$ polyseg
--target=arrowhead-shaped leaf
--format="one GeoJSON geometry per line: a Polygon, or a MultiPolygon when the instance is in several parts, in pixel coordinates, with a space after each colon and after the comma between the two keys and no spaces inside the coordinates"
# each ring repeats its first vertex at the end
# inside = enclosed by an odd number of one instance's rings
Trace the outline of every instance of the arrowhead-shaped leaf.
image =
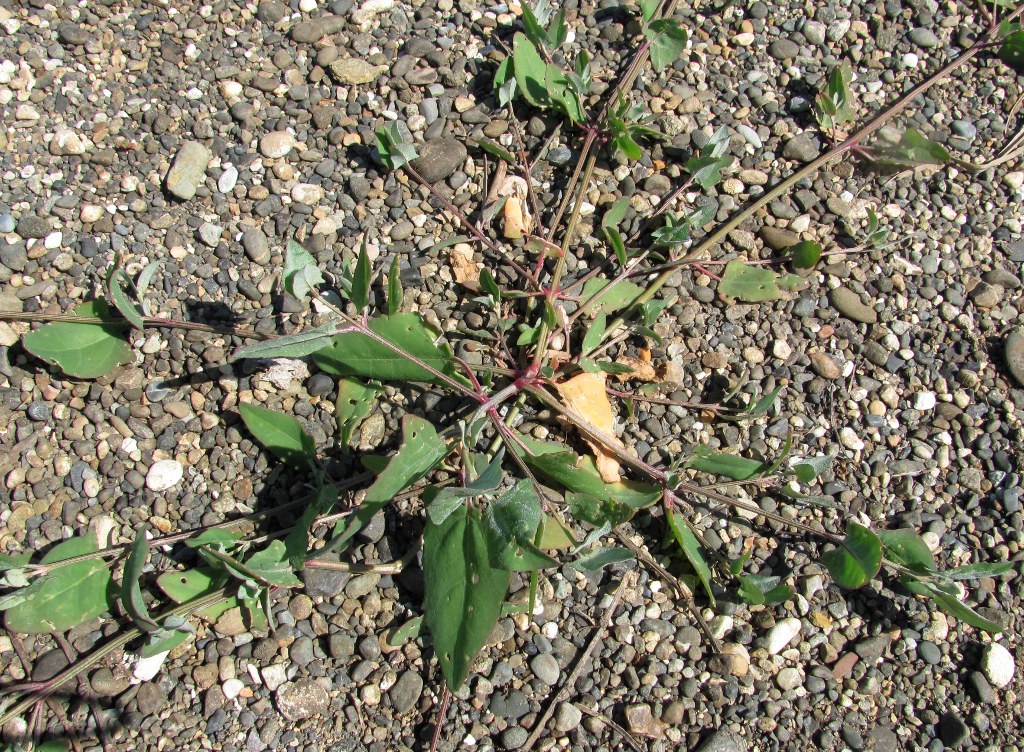
{"type": "MultiPolygon", "coordinates": [[[[40,359],[58,366],[68,375],[80,378],[95,378],[105,375],[119,365],[130,362],[132,358],[132,349],[125,337],[123,327],[113,324],[52,322],[24,335],[22,341],[25,349],[40,359]]],[[[105,301],[97,299],[80,304],[72,311],[73,315],[87,317],[110,317],[110,309],[105,301]]]]}
{"type": "Polygon", "coordinates": [[[499,618],[510,579],[509,571],[493,567],[490,551],[478,510],[462,506],[452,512],[440,526],[428,520],[423,535],[424,616],[431,633],[446,685],[454,692],[465,682],[472,663],[499,618]]]}
{"type": "Polygon", "coordinates": [[[846,536],[841,545],[823,554],[822,561],[838,585],[844,588],[855,589],[866,585],[879,570],[882,559],[882,542],[878,535],[869,529],[852,521],[848,526],[846,536]]]}
{"type": "Polygon", "coordinates": [[[521,479],[515,486],[489,503],[484,516],[484,523],[493,567],[515,571],[531,571],[554,565],[556,561],[542,552],[533,543],[541,518],[540,500],[532,483],[521,479]]]}

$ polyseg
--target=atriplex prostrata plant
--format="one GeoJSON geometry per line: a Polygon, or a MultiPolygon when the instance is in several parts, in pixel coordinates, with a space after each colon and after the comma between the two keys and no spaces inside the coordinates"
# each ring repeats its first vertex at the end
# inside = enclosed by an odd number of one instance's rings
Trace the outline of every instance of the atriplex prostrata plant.
{"type": "MultiPolygon", "coordinates": [[[[343,552],[370,518],[400,497],[419,495],[425,509],[422,555],[425,588],[423,613],[448,690],[458,690],[503,609],[532,610],[540,572],[560,564],[587,571],[634,557],[634,551],[608,544],[611,534],[640,510],[658,505],[692,575],[690,582],[714,599],[713,579],[721,579],[752,605],[785,601],[793,592],[781,576],[744,573],[749,551],[735,561],[713,553],[703,542],[697,516],[707,505],[790,528],[832,545],[820,559],[840,587],[862,588],[886,567],[912,593],[930,599],[968,625],[994,632],[1002,628],[964,603],[961,581],[1007,573],[1010,563],[976,564],[940,572],[924,540],[911,530],[875,530],[851,518],[841,534],[770,511],[699,481],[705,474],[776,493],[798,506],[827,504],[805,488],[831,465],[828,457],[792,458],[789,439],[779,456],[754,459],[703,447],[663,468],[634,456],[613,433],[610,395],[673,404],[646,385],[629,394],[608,388],[607,377],[650,381],[647,342],[659,343],[656,322],[671,301],[657,295],[676,270],[724,263],[718,291],[724,298],[752,302],[776,299],[804,282],[792,269],[812,268],[824,254],[819,244],[801,241],[773,260],[705,259],[730,232],[820,167],[848,155],[901,169],[955,161],[943,147],[908,128],[898,143],[875,145],[869,139],[916,97],[972,58],[991,48],[1018,71],[1024,67],[1024,39],[1015,10],[980,34],[975,44],[848,136],[854,118],[849,65],[837,66],[814,104],[819,126],[835,145],[754,200],[719,227],[701,207],[667,212],[691,190],[712,190],[731,166],[728,133],[722,128],[684,164],[688,176],[632,234],[622,228],[631,205],[623,199],[604,211],[599,227],[608,251],[585,276],[566,282],[566,256],[575,250],[582,212],[596,162],[609,151],[632,161],[643,156],[643,143],[660,135],[641,103],[632,101],[633,82],[646,63],[663,73],[687,47],[687,34],[673,17],[675,2],[641,0],[638,11],[640,45],[617,81],[598,97],[591,92],[596,74],[585,51],[567,60],[568,21],[545,4],[523,10],[523,28],[504,40],[508,54],[495,73],[495,98],[511,115],[533,108],[556,113],[580,144],[578,162],[553,213],[542,211],[535,192],[540,161],[527,154],[514,117],[511,143],[478,142],[522,187],[482,210],[488,220],[504,212],[506,244],[467,216],[416,170],[417,148],[396,122],[378,131],[380,161],[414,180],[463,225],[467,234],[440,244],[474,243],[489,262],[477,277],[461,280],[479,295],[469,302],[489,314],[493,327],[485,364],[470,365],[457,358],[420,315],[405,308],[396,257],[381,285],[365,247],[332,285],[300,242],[287,243],[282,288],[300,301],[311,298],[330,313],[317,327],[239,348],[232,360],[310,357],[320,369],[337,377],[339,450],[347,453],[351,436],[381,394],[381,381],[419,382],[464,399],[466,407],[442,429],[415,415],[405,416],[400,447],[391,456],[364,458],[368,473],[338,484],[325,472],[326,447],[318,448],[296,418],[252,405],[240,405],[241,418],[252,435],[280,459],[309,473],[313,493],[289,506],[303,510],[298,524],[269,542],[252,540],[225,526],[148,541],[140,534],[131,547],[104,547],[88,536],[63,542],[34,564],[29,553],[5,558],[6,583],[14,590],[0,601],[11,632],[59,633],[105,612],[123,612],[135,623],[112,647],[135,646],[143,656],[160,655],[190,638],[190,614],[211,620],[236,607],[253,627],[267,623],[273,589],[299,586],[297,568],[333,565],[320,557],[343,552]],[[151,614],[158,591],[144,588],[151,546],[180,542],[194,549],[201,565],[162,574],[154,584],[176,606],[151,614]],[[541,441],[518,430],[520,416],[542,412],[557,416],[590,446],[582,456],[566,441],[541,441]],[[505,603],[512,571],[530,573],[529,603],[505,603]],[[325,520],[338,523],[327,544],[310,552],[309,530],[325,520]],[[338,508],[339,490],[370,481],[354,505],[338,508]],[[430,482],[439,468],[458,479],[453,483],[430,482]],[[110,567],[124,559],[119,586],[110,567]]],[[[145,316],[144,293],[155,267],[147,267],[133,283],[115,260],[102,296],[24,336],[24,349],[75,377],[94,378],[133,358],[124,327],[200,326],[145,316]]],[[[22,687],[26,697],[7,709],[6,720],[99,660],[94,655],[46,683],[22,687]]],[[[723,411],[732,419],[753,420],[769,412],[779,389],[723,411]]],[[[879,248],[887,238],[873,213],[861,248],[879,248]]],[[[418,621],[400,633],[414,634],[418,621]]]]}

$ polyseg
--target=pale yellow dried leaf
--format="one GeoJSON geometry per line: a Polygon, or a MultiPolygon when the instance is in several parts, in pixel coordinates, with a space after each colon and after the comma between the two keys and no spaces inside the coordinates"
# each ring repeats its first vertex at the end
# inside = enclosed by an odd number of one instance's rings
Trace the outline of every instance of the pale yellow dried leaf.
{"type": "MultiPolygon", "coordinates": [[[[617,446],[624,447],[614,435],[612,408],[605,389],[606,375],[602,372],[597,373],[582,373],[559,385],[559,390],[565,400],[583,419],[597,430],[614,440],[617,446]]],[[[621,479],[620,464],[616,458],[606,450],[602,444],[590,440],[584,436],[595,455],[595,462],[602,480],[609,483],[617,482],[621,479]]]]}
{"type": "Polygon", "coordinates": [[[616,364],[628,367],[632,370],[628,372],[614,375],[615,379],[620,382],[633,381],[650,382],[654,382],[659,380],[658,374],[654,364],[649,361],[638,358],[626,356],[621,356],[615,360],[616,364]]]}
{"type": "Polygon", "coordinates": [[[480,268],[473,258],[473,250],[468,244],[458,243],[449,250],[449,259],[455,281],[459,284],[463,285],[472,290],[478,291],[480,268]]]}

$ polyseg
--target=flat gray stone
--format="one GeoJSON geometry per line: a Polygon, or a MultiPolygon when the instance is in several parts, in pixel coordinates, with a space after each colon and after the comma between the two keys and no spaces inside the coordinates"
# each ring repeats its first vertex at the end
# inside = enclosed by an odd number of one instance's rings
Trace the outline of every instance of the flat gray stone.
{"type": "Polygon", "coordinates": [[[390,689],[388,694],[395,712],[399,714],[405,714],[414,709],[422,694],[424,683],[422,678],[416,671],[408,670],[401,675],[398,680],[390,689]]]}
{"type": "Polygon", "coordinates": [[[862,302],[858,294],[846,287],[839,287],[829,291],[829,299],[834,308],[842,315],[849,319],[860,323],[873,324],[877,322],[877,314],[875,310],[862,302]]]}
{"type": "Polygon", "coordinates": [[[324,36],[329,35],[341,30],[345,24],[345,17],[333,15],[327,15],[300,22],[293,27],[290,33],[292,40],[301,43],[312,43],[318,41],[324,36]]]}
{"type": "Polygon", "coordinates": [[[723,729],[717,730],[709,737],[697,748],[696,752],[746,752],[746,744],[728,731],[723,729]]]}
{"type": "Polygon", "coordinates": [[[294,682],[288,682],[280,686],[275,694],[275,703],[279,711],[289,720],[293,721],[300,720],[325,713],[329,707],[330,699],[327,691],[319,682],[309,679],[301,679],[294,682]]]}
{"type": "Polygon", "coordinates": [[[205,173],[213,154],[205,145],[195,142],[185,142],[179,150],[172,165],[167,174],[165,180],[167,189],[174,195],[183,200],[189,200],[194,197],[198,188],[205,181],[205,173]]]}
{"type": "Polygon", "coordinates": [[[423,144],[419,149],[419,156],[411,162],[411,166],[428,182],[433,183],[445,180],[464,164],[468,153],[462,142],[450,137],[443,137],[423,144]]]}
{"type": "Polygon", "coordinates": [[[1007,338],[1004,350],[1004,354],[1007,364],[1009,370],[1014,379],[1022,386],[1024,386],[1024,329],[1019,329],[1011,333],[1007,338]]]}

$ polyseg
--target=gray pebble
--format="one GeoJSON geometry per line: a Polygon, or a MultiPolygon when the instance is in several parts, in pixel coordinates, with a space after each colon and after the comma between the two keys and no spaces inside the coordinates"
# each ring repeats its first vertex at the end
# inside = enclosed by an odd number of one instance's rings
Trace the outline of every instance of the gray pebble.
{"type": "Polygon", "coordinates": [[[388,693],[393,707],[398,714],[405,714],[413,710],[420,698],[425,684],[420,674],[412,670],[407,670],[401,675],[396,683],[391,688],[388,693]]]}
{"type": "Polygon", "coordinates": [[[560,674],[560,669],[557,661],[554,656],[548,653],[543,653],[536,656],[530,663],[531,669],[536,677],[541,681],[550,686],[557,684],[560,674]]]}
{"type": "Polygon", "coordinates": [[[909,40],[914,44],[923,48],[932,48],[940,45],[941,41],[937,35],[930,29],[926,27],[918,27],[911,30],[908,35],[909,40]]]}
{"type": "Polygon", "coordinates": [[[464,164],[468,153],[463,143],[455,138],[444,137],[423,143],[419,148],[419,156],[411,162],[411,166],[428,182],[435,183],[446,179],[464,164]]]}
{"type": "Polygon", "coordinates": [[[875,310],[862,302],[859,295],[846,287],[839,287],[829,291],[829,300],[839,313],[851,320],[862,323],[873,324],[877,322],[877,314],[875,310]]]}

